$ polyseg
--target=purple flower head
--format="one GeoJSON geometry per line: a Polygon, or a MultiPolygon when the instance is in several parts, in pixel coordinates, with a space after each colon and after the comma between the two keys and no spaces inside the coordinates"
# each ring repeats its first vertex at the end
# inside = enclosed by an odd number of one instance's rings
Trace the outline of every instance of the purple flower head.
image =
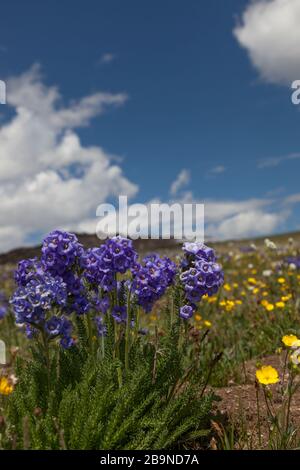
{"type": "Polygon", "coordinates": [[[97,331],[99,337],[106,336],[107,334],[107,328],[105,324],[104,325],[104,321],[103,317],[99,316],[96,316],[94,320],[96,325],[97,331]]]}
{"type": "Polygon", "coordinates": [[[31,259],[23,260],[19,262],[17,268],[14,273],[14,277],[15,281],[18,286],[26,286],[29,281],[33,279],[37,279],[39,277],[43,276],[43,270],[41,264],[36,257],[31,259]]]}
{"type": "Polygon", "coordinates": [[[216,257],[214,251],[205,245],[196,243],[186,243],[183,248],[185,252],[186,256],[181,266],[182,272],[180,276],[180,280],[184,290],[186,300],[191,303],[195,304],[200,301],[204,294],[210,296],[216,293],[222,284],[224,279],[224,275],[221,266],[216,261],[216,257]]]}
{"type": "Polygon", "coordinates": [[[184,305],[184,306],[180,308],[180,317],[184,319],[185,320],[190,319],[193,315],[194,311],[192,306],[188,305],[184,305]]]}
{"type": "Polygon", "coordinates": [[[57,230],[52,232],[44,239],[42,247],[42,253],[41,260],[44,270],[49,272],[55,276],[57,275],[62,276],[66,274],[69,270],[74,268],[77,262],[79,262],[83,252],[82,246],[75,235],[67,232],[57,230]]]}
{"type": "Polygon", "coordinates": [[[161,258],[155,253],[144,258],[143,265],[135,266],[133,274],[133,280],[131,289],[135,296],[139,305],[143,307],[146,312],[150,312],[155,302],[164,294],[166,290],[172,283],[176,274],[176,265],[168,258],[161,258]]]}
{"type": "Polygon", "coordinates": [[[92,300],[91,302],[96,311],[103,313],[101,314],[106,314],[110,306],[110,300],[107,296],[100,299],[99,298],[98,296],[95,296],[92,300]]]}
{"type": "Polygon", "coordinates": [[[45,326],[45,331],[51,336],[56,336],[60,334],[61,333],[62,325],[62,319],[56,316],[52,316],[50,320],[46,321],[45,326]]]}
{"type": "Polygon", "coordinates": [[[63,336],[60,341],[60,345],[61,345],[63,349],[70,349],[75,343],[74,339],[70,336],[63,336]]]}
{"type": "Polygon", "coordinates": [[[125,307],[123,306],[117,306],[113,308],[112,312],[112,316],[117,323],[125,323],[127,319],[127,312],[125,307]]]}
{"type": "Polygon", "coordinates": [[[106,292],[108,292],[116,288],[116,274],[119,273],[123,274],[130,269],[136,264],[137,257],[137,253],[134,249],[131,240],[118,236],[106,241],[105,243],[98,248],[89,249],[83,254],[81,264],[84,269],[84,277],[92,284],[98,286],[106,292]]]}
{"type": "Polygon", "coordinates": [[[38,332],[38,330],[30,325],[31,324],[26,324],[25,327],[25,332],[26,336],[28,339],[32,339],[37,336],[38,332]]]}
{"type": "Polygon", "coordinates": [[[208,247],[204,244],[203,243],[191,242],[186,242],[183,246],[183,250],[187,256],[192,258],[193,259],[200,259],[204,261],[204,260],[208,262],[212,262],[216,261],[216,258],[215,253],[213,249],[208,247]]]}

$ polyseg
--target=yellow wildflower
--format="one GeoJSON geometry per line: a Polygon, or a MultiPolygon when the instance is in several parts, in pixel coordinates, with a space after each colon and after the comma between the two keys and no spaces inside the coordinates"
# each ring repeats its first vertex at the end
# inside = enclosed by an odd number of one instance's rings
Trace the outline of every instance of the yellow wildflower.
{"type": "Polygon", "coordinates": [[[275,302],[277,303],[275,304],[277,308],[284,308],[285,307],[285,303],[281,301],[277,301],[279,302],[275,302]]]}
{"type": "Polygon", "coordinates": [[[195,316],[195,320],[197,321],[201,321],[202,319],[201,315],[197,314],[195,316]]]}
{"type": "Polygon", "coordinates": [[[247,281],[248,281],[249,284],[255,284],[253,285],[257,284],[257,282],[255,278],[251,277],[249,277],[247,281]]]}
{"type": "Polygon", "coordinates": [[[4,395],[8,395],[12,393],[13,391],[13,386],[6,377],[0,377],[0,394],[4,395]]]}
{"type": "Polygon", "coordinates": [[[285,278],[281,277],[277,279],[278,283],[280,284],[284,284],[286,282],[285,278]]]}
{"type": "Polygon", "coordinates": [[[282,337],[282,342],[283,342],[285,346],[289,347],[293,346],[294,343],[299,340],[298,339],[297,336],[293,335],[294,334],[290,334],[282,337]]]}
{"type": "Polygon", "coordinates": [[[267,311],[273,311],[274,309],[274,305],[272,303],[268,303],[265,307],[267,311]]]}
{"type": "Polygon", "coordinates": [[[274,384],[278,382],[279,382],[279,378],[277,370],[271,366],[262,366],[261,368],[256,371],[256,377],[259,383],[263,384],[264,385],[274,384]]]}
{"type": "Polygon", "coordinates": [[[225,289],[223,290],[230,291],[231,291],[231,286],[227,283],[225,283],[223,287],[225,289]]]}
{"type": "Polygon", "coordinates": [[[204,320],[204,323],[205,327],[209,328],[213,325],[212,324],[210,321],[206,320],[204,320]]]}

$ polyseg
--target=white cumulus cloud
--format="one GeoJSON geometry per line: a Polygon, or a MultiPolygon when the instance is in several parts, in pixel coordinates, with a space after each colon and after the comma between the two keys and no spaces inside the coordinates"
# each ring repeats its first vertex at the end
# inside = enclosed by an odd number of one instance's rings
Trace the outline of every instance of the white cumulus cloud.
{"type": "Polygon", "coordinates": [[[253,65],[258,71],[262,79],[270,83],[285,84],[291,85],[293,81],[300,78],[300,30],[299,26],[300,10],[300,0],[256,0],[250,2],[243,14],[240,23],[234,28],[234,34],[241,46],[247,50],[253,65]]]}
{"type": "Polygon", "coordinates": [[[120,166],[114,163],[115,159],[101,148],[96,146],[84,147],[76,131],[79,127],[88,125],[91,119],[103,113],[107,107],[123,105],[128,97],[124,94],[95,93],[67,106],[61,105],[61,97],[56,87],[44,86],[38,65],[34,67],[19,77],[11,78],[8,82],[8,104],[15,110],[15,115],[0,128],[0,218],[1,222],[0,237],[0,251],[4,250],[25,242],[32,237],[34,233],[44,233],[56,227],[72,227],[75,231],[84,221],[94,216],[97,205],[110,197],[122,194],[132,197],[139,188],[125,177],[120,166]]]}

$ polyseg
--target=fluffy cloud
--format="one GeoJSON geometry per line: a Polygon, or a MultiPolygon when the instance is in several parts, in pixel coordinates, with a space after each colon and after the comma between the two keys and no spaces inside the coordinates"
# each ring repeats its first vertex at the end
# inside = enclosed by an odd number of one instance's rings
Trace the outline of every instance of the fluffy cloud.
{"type": "MultiPolygon", "coordinates": [[[[102,114],[107,108],[123,105],[128,97],[123,94],[95,93],[67,106],[63,106],[61,97],[57,88],[44,86],[39,68],[35,66],[25,73],[8,81],[8,102],[14,112],[10,120],[0,127],[0,252],[14,247],[39,241],[44,233],[55,228],[62,228],[82,232],[95,232],[97,225],[96,209],[98,205],[120,194],[132,197],[136,195],[138,186],[126,178],[117,159],[99,147],[93,146],[86,147],[82,145],[77,130],[80,127],[89,125],[91,119],[102,114]]],[[[183,169],[171,186],[170,193],[174,203],[205,203],[206,236],[217,238],[232,238],[269,233],[277,230],[287,218],[289,207],[299,202],[299,195],[285,199],[282,210],[276,199],[250,199],[242,201],[203,200],[197,201],[190,191],[181,191],[190,182],[190,171],[183,169]]],[[[141,221],[141,231],[148,233],[148,220],[145,216],[141,221]]],[[[151,203],[166,202],[154,199],[145,203],[149,209],[151,203]]]]}
{"type": "Polygon", "coordinates": [[[189,170],[185,169],[182,169],[172,184],[170,188],[170,194],[173,196],[177,195],[179,191],[187,185],[190,181],[190,174],[189,170]]]}
{"type": "Polygon", "coordinates": [[[59,106],[61,98],[56,87],[46,87],[42,82],[39,69],[36,65],[21,76],[8,80],[8,104],[14,108],[15,114],[11,120],[0,128],[0,218],[2,225],[0,232],[0,247],[1,251],[27,240],[35,233],[45,232],[58,226],[69,226],[75,229],[86,220],[94,216],[97,205],[109,197],[121,194],[132,196],[136,193],[138,188],[124,176],[121,167],[113,163],[113,158],[99,147],[83,147],[75,128],[88,125],[92,118],[103,113],[107,107],[119,106],[125,103],[127,97],[123,94],[95,93],[65,107],[59,106]]]}
{"type": "Polygon", "coordinates": [[[283,213],[278,213],[264,212],[260,210],[253,210],[245,212],[241,212],[226,218],[218,224],[208,226],[206,233],[215,239],[232,239],[263,235],[273,233],[282,223],[286,218],[283,213]]]}
{"type": "Polygon", "coordinates": [[[299,26],[300,8],[300,4],[299,0],[256,0],[251,2],[244,12],[240,24],[234,29],[234,33],[241,46],[246,49],[255,68],[259,71],[261,78],[268,82],[274,83],[291,85],[292,82],[300,77],[300,30],[299,26]]]}

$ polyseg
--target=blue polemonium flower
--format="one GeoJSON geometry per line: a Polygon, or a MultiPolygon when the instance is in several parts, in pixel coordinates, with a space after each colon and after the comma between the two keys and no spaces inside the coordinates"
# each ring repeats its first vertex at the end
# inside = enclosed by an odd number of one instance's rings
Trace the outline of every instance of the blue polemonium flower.
{"type": "Polygon", "coordinates": [[[61,345],[63,349],[70,349],[75,343],[74,339],[70,336],[63,336],[60,341],[60,345],[61,345]]]}
{"type": "Polygon", "coordinates": [[[29,324],[26,324],[25,327],[25,332],[26,336],[28,339],[32,339],[37,336],[38,332],[38,330],[29,324]]]}
{"type": "Polygon", "coordinates": [[[176,274],[176,265],[168,258],[161,258],[155,253],[144,258],[143,265],[135,265],[133,273],[133,279],[131,289],[135,296],[138,304],[147,312],[151,311],[155,302],[164,294],[166,290],[172,283],[176,274]]]}
{"type": "Polygon", "coordinates": [[[62,319],[56,316],[52,316],[49,320],[45,322],[45,331],[51,336],[58,336],[61,332],[63,322],[62,319]]]}
{"type": "Polygon", "coordinates": [[[188,305],[184,305],[184,306],[180,308],[180,317],[186,320],[191,318],[193,316],[194,310],[192,306],[188,305]]]}
{"type": "Polygon", "coordinates": [[[97,331],[99,337],[106,336],[107,334],[107,328],[104,322],[104,320],[102,316],[96,316],[94,319],[96,325],[97,331]]]}
{"type": "MultiPolygon", "coordinates": [[[[185,255],[182,265],[182,272],[180,276],[180,280],[182,284],[185,293],[185,297],[193,312],[195,311],[196,305],[205,294],[210,296],[216,293],[222,284],[224,279],[224,274],[220,265],[216,262],[216,258],[214,250],[201,243],[185,243],[183,247],[185,255]]],[[[180,310],[180,316],[184,319],[187,311],[184,305],[182,312],[180,310]]],[[[192,312],[189,308],[188,313],[192,312]]]]}
{"type": "Polygon", "coordinates": [[[48,235],[43,241],[42,250],[41,262],[45,270],[55,276],[63,276],[77,264],[78,264],[83,253],[83,248],[75,235],[64,231],[55,230],[48,235]]]}
{"type": "Polygon", "coordinates": [[[21,287],[22,286],[26,286],[29,281],[33,279],[36,279],[38,275],[43,275],[43,270],[41,264],[36,257],[31,259],[26,259],[19,262],[17,268],[14,273],[14,279],[17,285],[21,287]]]}
{"type": "Polygon", "coordinates": [[[138,255],[134,248],[131,240],[117,236],[107,241],[98,248],[89,249],[82,255],[82,266],[84,269],[84,275],[89,282],[93,285],[96,285],[106,292],[108,292],[116,288],[116,274],[119,273],[123,274],[135,265],[138,255]]]}
{"type": "Polygon", "coordinates": [[[115,306],[112,310],[112,316],[117,323],[126,323],[127,318],[127,314],[126,307],[122,306],[115,306]]]}
{"type": "Polygon", "coordinates": [[[60,310],[64,309],[67,303],[67,291],[65,283],[58,277],[53,277],[47,273],[42,274],[38,273],[34,278],[32,274],[26,284],[16,289],[10,301],[14,311],[17,324],[25,324],[25,330],[28,338],[32,338],[39,330],[44,329],[49,338],[60,335],[64,338],[70,337],[70,322],[62,317],[54,316],[49,316],[52,309],[55,308],[60,310]],[[65,327],[67,322],[68,328],[65,327]]]}

